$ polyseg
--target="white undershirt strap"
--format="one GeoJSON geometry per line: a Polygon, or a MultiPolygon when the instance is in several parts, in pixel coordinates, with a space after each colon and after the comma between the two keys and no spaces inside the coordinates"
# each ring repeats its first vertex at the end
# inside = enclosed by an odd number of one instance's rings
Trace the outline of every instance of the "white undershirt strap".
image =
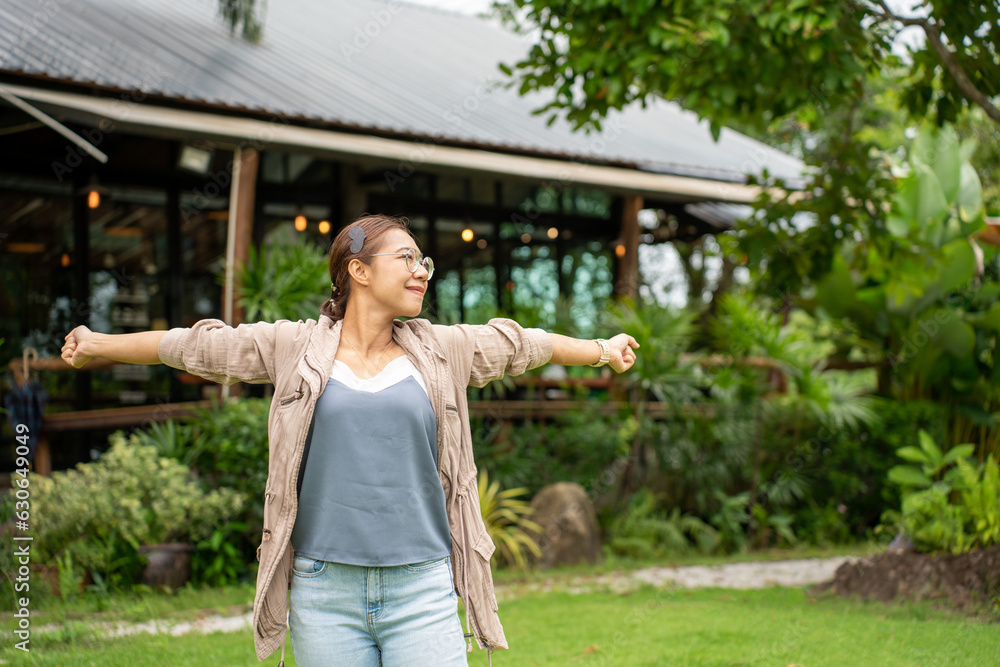
{"type": "Polygon", "coordinates": [[[388,362],[377,375],[371,378],[358,378],[346,363],[339,360],[334,361],[331,377],[353,389],[373,393],[381,391],[404,380],[408,377],[413,376],[424,391],[429,396],[428,390],[422,375],[407,357],[403,355],[388,362]]]}

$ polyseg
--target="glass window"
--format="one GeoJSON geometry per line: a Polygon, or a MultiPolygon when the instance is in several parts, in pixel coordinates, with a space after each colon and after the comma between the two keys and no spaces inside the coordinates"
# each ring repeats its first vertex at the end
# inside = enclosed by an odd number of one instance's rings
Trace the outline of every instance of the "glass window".
{"type": "MultiPolygon", "coordinates": [[[[166,190],[118,186],[107,186],[96,207],[89,208],[90,328],[101,333],[119,334],[168,329],[166,300],[168,284],[166,190]]],[[[124,364],[93,372],[92,407],[144,404],[168,398],[170,369],[161,365],[141,365],[124,364]]]]}

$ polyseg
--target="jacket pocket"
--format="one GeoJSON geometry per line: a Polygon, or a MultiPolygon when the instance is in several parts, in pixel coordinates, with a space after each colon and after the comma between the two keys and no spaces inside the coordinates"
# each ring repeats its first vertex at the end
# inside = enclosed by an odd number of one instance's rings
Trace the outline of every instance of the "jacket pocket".
{"type": "Polygon", "coordinates": [[[477,568],[479,572],[479,577],[482,584],[482,594],[489,603],[494,611],[498,611],[498,603],[495,595],[490,564],[491,557],[495,550],[495,545],[489,536],[487,531],[483,529],[473,546],[474,550],[478,555],[473,566],[477,568]]]}
{"type": "Polygon", "coordinates": [[[298,386],[294,393],[280,399],[279,404],[281,406],[285,406],[297,400],[301,399],[304,395],[303,385],[304,381],[300,378],[298,386]]]}
{"type": "Polygon", "coordinates": [[[287,603],[287,593],[289,578],[289,571],[291,564],[291,549],[289,545],[281,556],[280,561],[270,582],[261,597],[260,609],[256,623],[256,628],[259,635],[266,637],[274,636],[284,629],[286,625],[287,603]]]}
{"type": "Polygon", "coordinates": [[[257,633],[263,637],[270,637],[277,634],[280,625],[284,624],[284,618],[278,620],[277,603],[273,600],[271,595],[265,594],[261,602],[261,606],[257,624],[257,633]]]}

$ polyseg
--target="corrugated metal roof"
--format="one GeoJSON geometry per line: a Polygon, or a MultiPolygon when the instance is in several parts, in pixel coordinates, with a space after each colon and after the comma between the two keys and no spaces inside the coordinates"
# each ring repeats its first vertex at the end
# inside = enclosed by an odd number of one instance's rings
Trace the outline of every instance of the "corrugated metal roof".
{"type": "Polygon", "coordinates": [[[737,221],[749,217],[755,210],[752,206],[711,202],[700,202],[693,204],[684,204],[684,211],[718,229],[722,230],[734,228],[737,221]]]}
{"type": "Polygon", "coordinates": [[[161,96],[178,101],[360,129],[379,134],[424,137],[437,141],[634,166],[643,170],[736,182],[765,168],[774,176],[796,181],[804,165],[800,161],[735,132],[724,130],[718,143],[712,141],[707,125],[674,104],[657,99],[645,109],[635,105],[608,120],[602,135],[575,133],[562,120],[551,126],[530,112],[548,100],[546,93],[520,97],[514,89],[500,86],[506,80],[496,64],[520,60],[531,44],[492,21],[403,3],[366,0],[278,0],[268,3],[263,43],[251,46],[231,35],[216,14],[216,0],[53,0],[47,3],[0,0],[0,77],[7,72],[161,96]]]}

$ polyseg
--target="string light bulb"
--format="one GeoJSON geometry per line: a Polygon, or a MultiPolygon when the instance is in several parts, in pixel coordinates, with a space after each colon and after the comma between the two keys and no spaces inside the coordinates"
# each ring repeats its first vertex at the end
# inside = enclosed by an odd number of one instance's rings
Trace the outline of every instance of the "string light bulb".
{"type": "Polygon", "coordinates": [[[95,209],[99,207],[101,199],[100,194],[96,189],[89,191],[87,197],[88,207],[91,209],[95,209]]]}
{"type": "Polygon", "coordinates": [[[318,229],[321,234],[325,234],[329,233],[331,227],[330,222],[326,220],[323,220],[318,223],[318,229]]]}
{"type": "Polygon", "coordinates": [[[463,241],[470,242],[474,239],[474,232],[469,228],[465,228],[461,233],[461,237],[463,241]]]}
{"type": "Polygon", "coordinates": [[[294,222],[295,229],[300,232],[304,231],[307,226],[307,220],[305,216],[300,214],[295,217],[294,222]]]}

